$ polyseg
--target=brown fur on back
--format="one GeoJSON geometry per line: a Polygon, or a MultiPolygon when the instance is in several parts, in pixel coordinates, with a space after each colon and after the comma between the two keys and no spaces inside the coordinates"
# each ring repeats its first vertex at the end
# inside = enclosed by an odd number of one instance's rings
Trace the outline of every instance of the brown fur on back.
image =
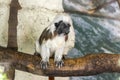
{"type": "MultiPolygon", "coordinates": [[[[45,40],[52,39],[56,36],[57,36],[57,32],[55,31],[54,30],[54,35],[52,35],[52,31],[51,33],[49,29],[47,31],[47,28],[45,28],[40,37],[39,40],[40,46],[44,40],[47,41],[45,40]]],[[[65,36],[65,41],[69,40],[68,39],[68,35],[65,36]]]]}
{"type": "Polygon", "coordinates": [[[65,41],[69,40],[68,39],[68,35],[65,36],[65,41]]]}
{"type": "Polygon", "coordinates": [[[49,39],[50,39],[54,38],[51,36],[53,36],[49,29],[47,31],[47,28],[45,28],[40,37],[39,40],[40,46],[42,43],[44,39],[45,41],[49,39]]]}

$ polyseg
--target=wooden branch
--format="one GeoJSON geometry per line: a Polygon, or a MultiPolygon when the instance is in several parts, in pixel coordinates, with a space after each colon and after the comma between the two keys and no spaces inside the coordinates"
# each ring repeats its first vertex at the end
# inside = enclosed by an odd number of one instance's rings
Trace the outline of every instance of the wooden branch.
{"type": "Polygon", "coordinates": [[[5,65],[5,71],[4,72],[7,76],[8,80],[14,80],[15,76],[15,69],[13,65],[9,63],[8,63],[6,67],[5,65]],[[9,65],[8,66],[8,64],[9,64],[9,65]]]}
{"type": "Polygon", "coordinates": [[[0,62],[8,62],[13,64],[15,69],[16,69],[28,72],[39,75],[48,76],[83,76],[94,75],[106,72],[120,72],[120,54],[107,54],[103,53],[99,54],[93,54],[87,55],[83,57],[75,59],[68,59],[64,60],[65,64],[64,67],[60,68],[60,69],[55,67],[54,64],[54,63],[53,59],[50,59],[50,65],[48,69],[44,70],[41,69],[39,63],[41,59],[40,57],[27,54],[21,53],[23,52],[19,52],[6,48],[8,49],[0,47],[0,62]]]}
{"type": "MultiPolygon", "coordinates": [[[[116,1],[118,0],[112,0],[108,2],[106,2],[98,6],[94,9],[92,9],[92,12],[94,12],[98,11],[103,8],[107,6],[116,1]]],[[[90,11],[91,11],[91,10],[90,9],[90,11]]]]}
{"type": "Polygon", "coordinates": [[[117,0],[119,7],[120,9],[120,0],[117,0]]]}
{"type": "Polygon", "coordinates": [[[49,80],[55,80],[53,76],[51,76],[53,77],[49,76],[49,80]]]}
{"type": "Polygon", "coordinates": [[[99,18],[108,19],[120,21],[120,20],[119,16],[118,18],[117,15],[111,16],[111,14],[109,15],[106,13],[102,13],[104,14],[96,12],[97,11],[101,10],[100,9],[105,7],[106,6],[107,6],[112,3],[118,1],[120,4],[120,0],[112,0],[96,7],[95,9],[87,10],[75,9],[73,10],[64,8],[64,11],[67,13],[72,14],[76,14],[85,15],[86,16],[99,18]]]}
{"type": "MultiPolygon", "coordinates": [[[[7,76],[5,77],[6,79],[5,80],[14,80],[14,77],[15,77],[15,69],[11,62],[9,61],[8,62],[2,62],[0,61],[0,66],[4,66],[4,73],[7,76]]],[[[1,57],[0,60],[1,60],[1,57]]],[[[2,57],[2,56],[1,56],[2,57]]]]}
{"type": "Polygon", "coordinates": [[[17,16],[18,14],[18,10],[22,8],[21,7],[18,1],[19,0],[12,0],[10,6],[10,13],[8,22],[9,26],[8,31],[8,43],[7,47],[17,50],[17,30],[18,20],[17,16]]]}
{"type": "Polygon", "coordinates": [[[69,10],[65,10],[66,13],[73,14],[79,14],[91,17],[101,18],[106,19],[108,19],[120,21],[120,18],[118,17],[113,17],[108,15],[96,13],[92,13],[92,14],[88,12],[84,11],[75,11],[69,10]]]}

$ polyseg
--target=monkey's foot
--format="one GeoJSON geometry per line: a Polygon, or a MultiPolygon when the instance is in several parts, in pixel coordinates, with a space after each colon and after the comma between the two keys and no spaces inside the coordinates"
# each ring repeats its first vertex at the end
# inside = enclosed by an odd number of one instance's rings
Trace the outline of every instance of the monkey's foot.
{"type": "Polygon", "coordinates": [[[40,63],[41,69],[46,69],[48,67],[49,63],[48,61],[41,61],[40,63]]]}
{"type": "Polygon", "coordinates": [[[55,61],[55,63],[56,67],[61,68],[64,64],[63,60],[59,61],[55,61]]]}
{"type": "Polygon", "coordinates": [[[35,56],[39,56],[40,58],[40,54],[36,52],[34,54],[35,56]]]}

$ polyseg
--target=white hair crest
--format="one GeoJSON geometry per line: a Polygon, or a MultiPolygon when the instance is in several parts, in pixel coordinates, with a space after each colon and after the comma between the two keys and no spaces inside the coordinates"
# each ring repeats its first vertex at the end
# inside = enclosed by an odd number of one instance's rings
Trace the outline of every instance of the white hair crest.
{"type": "Polygon", "coordinates": [[[47,29],[51,29],[50,30],[52,33],[53,35],[55,30],[55,25],[54,24],[62,20],[64,22],[72,24],[72,21],[69,15],[65,13],[61,13],[59,14],[55,17],[53,21],[49,26],[47,29]]]}

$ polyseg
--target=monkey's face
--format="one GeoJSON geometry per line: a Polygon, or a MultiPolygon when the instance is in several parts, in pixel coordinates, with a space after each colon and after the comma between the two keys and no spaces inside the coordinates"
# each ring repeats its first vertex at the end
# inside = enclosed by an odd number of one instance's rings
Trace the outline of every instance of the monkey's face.
{"type": "Polygon", "coordinates": [[[62,34],[67,35],[70,31],[70,24],[66,22],[63,22],[62,20],[57,23],[55,23],[56,30],[54,31],[57,32],[58,35],[62,34]]]}

